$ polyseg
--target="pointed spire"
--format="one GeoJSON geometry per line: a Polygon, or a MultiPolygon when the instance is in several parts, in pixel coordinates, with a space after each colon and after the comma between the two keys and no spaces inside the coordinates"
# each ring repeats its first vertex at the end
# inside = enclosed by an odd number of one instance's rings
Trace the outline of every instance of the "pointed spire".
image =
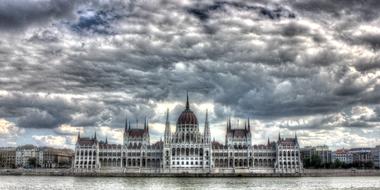
{"type": "Polygon", "coordinates": [[[166,117],[166,121],[165,128],[164,137],[165,143],[169,143],[170,142],[171,132],[170,124],[169,119],[169,109],[167,109],[166,117]]]}
{"type": "Polygon", "coordinates": [[[96,140],[97,139],[96,130],[94,134],[94,139],[96,140]]]}
{"type": "Polygon", "coordinates": [[[128,130],[132,129],[131,128],[131,123],[132,122],[128,121],[128,130]]]}
{"type": "Polygon", "coordinates": [[[228,124],[228,130],[231,130],[231,117],[229,115],[228,124]]]}
{"type": "Polygon", "coordinates": [[[146,130],[148,137],[149,135],[149,122],[150,121],[146,120],[146,130]]]}
{"type": "Polygon", "coordinates": [[[279,131],[278,137],[278,141],[281,141],[281,138],[280,133],[279,131]]]}
{"type": "Polygon", "coordinates": [[[105,144],[108,144],[108,137],[106,136],[105,144]]]}
{"type": "Polygon", "coordinates": [[[211,139],[209,124],[208,117],[208,110],[206,109],[205,125],[204,130],[204,138],[207,144],[208,143],[209,143],[211,139]]]}
{"type": "Polygon", "coordinates": [[[208,123],[208,109],[206,109],[206,112],[205,123],[208,123]]]}
{"type": "Polygon", "coordinates": [[[144,123],[144,131],[147,131],[147,118],[145,116],[144,123]]]}
{"type": "Polygon", "coordinates": [[[189,97],[188,92],[187,90],[187,95],[186,106],[186,110],[189,110],[190,109],[189,104],[189,97]]]}
{"type": "Polygon", "coordinates": [[[248,116],[248,131],[250,132],[251,131],[250,126],[250,120],[248,116]]]}
{"type": "Polygon", "coordinates": [[[128,129],[128,121],[127,116],[125,122],[125,127],[124,132],[126,133],[128,129]]]}
{"type": "Polygon", "coordinates": [[[169,124],[169,108],[167,108],[166,117],[166,124],[169,124]]]}
{"type": "Polygon", "coordinates": [[[227,118],[226,123],[226,131],[228,134],[229,130],[229,123],[227,118]]]}
{"type": "Polygon", "coordinates": [[[247,130],[247,122],[245,122],[244,125],[244,129],[247,130]]]}
{"type": "Polygon", "coordinates": [[[78,141],[80,138],[80,129],[78,132],[78,141]]]}
{"type": "Polygon", "coordinates": [[[269,137],[268,136],[268,146],[270,143],[269,137]]]}

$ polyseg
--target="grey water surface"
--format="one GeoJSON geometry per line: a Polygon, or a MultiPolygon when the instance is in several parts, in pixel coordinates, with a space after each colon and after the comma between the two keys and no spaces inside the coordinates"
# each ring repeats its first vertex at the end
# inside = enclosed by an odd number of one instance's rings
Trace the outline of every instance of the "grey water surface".
{"type": "Polygon", "coordinates": [[[275,190],[279,189],[290,190],[340,190],[347,189],[380,190],[380,177],[323,177],[315,178],[311,177],[295,178],[210,178],[165,178],[155,177],[151,178],[133,177],[63,177],[25,176],[0,176],[0,190],[9,190],[26,189],[50,190],[54,189],[71,190],[81,190],[100,189],[104,190],[141,189],[141,190],[150,189],[158,190],[163,189],[205,189],[209,190],[230,189],[250,189],[275,190]]]}

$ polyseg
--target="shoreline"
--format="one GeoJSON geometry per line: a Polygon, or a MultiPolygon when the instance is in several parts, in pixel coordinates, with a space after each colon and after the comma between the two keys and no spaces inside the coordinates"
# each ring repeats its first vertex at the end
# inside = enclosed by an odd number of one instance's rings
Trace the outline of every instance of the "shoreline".
{"type": "Polygon", "coordinates": [[[380,170],[378,169],[363,170],[355,169],[304,169],[304,173],[256,173],[252,172],[238,173],[152,173],[130,172],[123,173],[121,172],[79,172],[74,172],[70,169],[0,169],[0,175],[17,176],[61,176],[84,177],[211,177],[276,177],[333,177],[364,176],[380,176],[380,170]]]}

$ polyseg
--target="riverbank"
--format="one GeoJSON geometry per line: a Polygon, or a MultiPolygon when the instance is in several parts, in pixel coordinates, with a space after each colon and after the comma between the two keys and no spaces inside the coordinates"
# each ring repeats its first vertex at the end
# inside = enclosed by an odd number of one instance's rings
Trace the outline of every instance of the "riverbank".
{"type": "Polygon", "coordinates": [[[357,176],[380,176],[380,170],[367,170],[345,169],[305,169],[303,173],[286,174],[282,173],[257,173],[253,172],[237,173],[158,173],[124,172],[126,173],[118,172],[107,171],[97,172],[82,172],[80,173],[74,172],[70,169],[2,169],[0,171],[0,175],[27,176],[72,176],[95,177],[334,177],[357,176]]]}

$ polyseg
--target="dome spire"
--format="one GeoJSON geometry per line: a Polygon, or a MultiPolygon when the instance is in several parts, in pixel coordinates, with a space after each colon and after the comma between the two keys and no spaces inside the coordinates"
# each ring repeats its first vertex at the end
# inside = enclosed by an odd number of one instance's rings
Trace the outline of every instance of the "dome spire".
{"type": "Polygon", "coordinates": [[[187,95],[186,106],[186,110],[187,110],[191,109],[189,107],[189,99],[188,92],[187,90],[187,95]]]}
{"type": "Polygon", "coordinates": [[[190,110],[189,101],[188,90],[187,92],[186,107],[185,109],[178,118],[177,123],[177,125],[188,124],[193,124],[198,125],[198,122],[196,117],[194,113],[190,110]]]}

